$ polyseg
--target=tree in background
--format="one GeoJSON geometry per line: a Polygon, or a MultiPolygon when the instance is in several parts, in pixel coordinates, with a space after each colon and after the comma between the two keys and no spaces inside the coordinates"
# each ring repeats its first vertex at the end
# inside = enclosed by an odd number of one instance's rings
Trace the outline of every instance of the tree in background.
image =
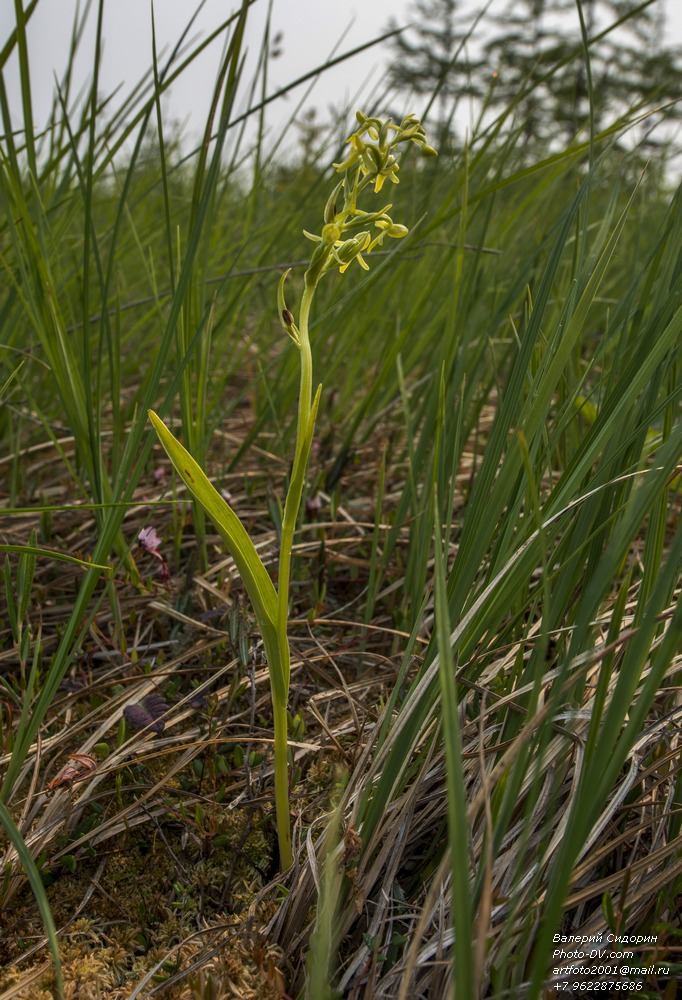
{"type": "MultiPolygon", "coordinates": [[[[517,116],[523,121],[527,138],[547,141],[557,137],[557,130],[569,141],[588,122],[590,113],[586,69],[576,0],[513,0],[493,22],[494,35],[484,43],[483,52],[499,74],[494,104],[504,107],[516,101],[517,116]]],[[[589,47],[593,89],[593,103],[596,128],[604,126],[609,119],[632,110],[642,111],[682,97],[682,66],[679,49],[666,48],[663,43],[663,8],[660,1],[645,8],[639,0],[582,0],[587,38],[593,40],[589,47]]]]}
{"type": "MultiPolygon", "coordinates": [[[[394,37],[393,44],[395,55],[389,68],[389,83],[399,91],[411,91],[416,94],[429,97],[426,115],[437,102],[439,112],[430,119],[436,118],[437,145],[442,149],[450,131],[453,117],[462,98],[484,98],[484,86],[481,81],[484,57],[473,58],[467,43],[472,35],[471,20],[460,17],[461,0],[414,0],[414,24],[394,37]]],[[[399,28],[396,20],[391,18],[389,30],[399,28]]]]}
{"type": "MultiPolygon", "coordinates": [[[[450,101],[450,121],[458,99],[467,96],[494,109],[514,108],[516,123],[521,124],[527,142],[546,144],[556,139],[571,140],[589,121],[588,87],[579,18],[575,0],[509,0],[499,14],[485,17],[475,35],[462,19],[460,0],[416,0],[414,24],[396,37],[390,75],[395,87],[424,94],[438,93],[441,103],[440,121],[447,121],[446,102],[450,101]]],[[[642,113],[682,98],[682,50],[665,45],[663,0],[652,0],[648,6],[634,0],[583,0],[582,5],[590,51],[595,121],[597,129],[630,110],[642,113]]],[[[666,114],[679,117],[682,109],[670,107],[666,114]]]]}
{"type": "Polygon", "coordinates": [[[544,138],[547,131],[555,128],[555,122],[562,122],[568,113],[571,117],[576,98],[585,88],[581,65],[577,73],[575,60],[570,57],[576,50],[575,36],[571,39],[566,29],[567,15],[576,10],[572,0],[518,0],[507,5],[502,13],[488,21],[494,34],[482,44],[487,65],[495,75],[496,85],[490,104],[504,108],[514,105],[517,120],[522,121],[525,140],[544,138]]]}

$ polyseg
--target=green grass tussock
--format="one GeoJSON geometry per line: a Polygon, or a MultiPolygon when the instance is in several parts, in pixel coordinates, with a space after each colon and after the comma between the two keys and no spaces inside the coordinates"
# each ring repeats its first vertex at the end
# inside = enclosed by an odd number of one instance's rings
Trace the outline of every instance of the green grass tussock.
{"type": "MultiPolygon", "coordinates": [[[[203,143],[194,152],[163,118],[161,97],[209,44],[184,37],[170,54],[150,53],[150,75],[128,93],[100,94],[101,38],[96,32],[89,88],[77,98],[71,73],[86,36],[80,18],[48,123],[34,121],[26,27],[38,4],[15,5],[16,29],[0,56],[19,65],[22,106],[12,106],[0,75],[0,548],[5,561],[0,606],[0,985],[4,996],[339,997],[543,997],[574,976],[555,952],[557,935],[643,935],[630,963],[665,970],[641,975],[640,996],[673,996],[682,886],[680,720],[682,524],[682,199],[663,154],[645,164],[627,115],[563,148],[528,147],[515,108],[481,117],[466,142],[451,134],[436,160],[408,148],[400,162],[400,188],[386,182],[379,195],[410,231],[319,285],[308,323],[316,383],[323,383],[307,473],[291,465],[301,371],[296,347],[281,329],[277,289],[288,268],[287,304],[300,301],[311,252],[302,230],[317,234],[351,119],[344,109],[330,127],[305,131],[296,151],[268,150],[259,103],[268,92],[268,34],[253,79],[244,77],[245,34],[253,4],[239,3],[213,33],[223,47],[203,143]],[[280,624],[289,620],[288,712],[279,718],[289,749],[273,764],[273,716],[262,636],[231,556],[157,443],[146,415],[154,409],[238,515],[274,588],[292,524],[283,502],[292,480],[303,488],[280,624]],[[279,874],[274,782],[292,830],[293,867],[279,874]]],[[[373,94],[363,104],[368,116],[423,111],[399,94],[373,94]]]]}

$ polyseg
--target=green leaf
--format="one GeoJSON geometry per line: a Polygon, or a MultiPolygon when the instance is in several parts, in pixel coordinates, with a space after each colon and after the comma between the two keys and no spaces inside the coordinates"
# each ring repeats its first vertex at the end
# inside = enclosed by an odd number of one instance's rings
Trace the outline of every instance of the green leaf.
{"type": "Polygon", "coordinates": [[[323,385],[319,385],[314,396],[309,416],[306,437],[304,446],[303,463],[304,474],[306,468],[312,444],[319,405],[320,398],[323,385]]]}
{"type": "Polygon", "coordinates": [[[40,873],[19,830],[14,823],[10,814],[4,804],[0,801],[0,823],[4,828],[8,838],[14,847],[25,871],[39,909],[53,959],[58,993],[59,997],[64,997],[64,990],[56,929],[40,873]]]}
{"type": "MultiPolygon", "coordinates": [[[[437,537],[435,541],[434,580],[436,638],[439,658],[439,670],[446,765],[445,771],[448,803],[448,827],[452,881],[452,908],[455,933],[454,958],[455,997],[460,998],[473,995],[474,970],[470,856],[471,852],[467,814],[467,805],[458,701],[447,596],[446,569],[446,556],[441,539],[437,537]]],[[[440,507],[437,492],[434,498],[434,518],[438,525],[440,507]]]]}
{"type": "Polygon", "coordinates": [[[31,533],[28,549],[20,556],[17,578],[19,603],[18,615],[20,623],[24,621],[30,601],[35,569],[36,557],[30,548],[35,548],[36,542],[36,534],[34,529],[31,533]]]}
{"type": "Polygon", "coordinates": [[[6,554],[4,565],[4,577],[6,596],[7,610],[10,621],[11,632],[17,642],[18,633],[17,626],[18,621],[16,604],[14,594],[12,579],[11,564],[6,554]]]}
{"type": "Polygon", "coordinates": [[[149,410],[149,416],[160,440],[173,465],[192,495],[210,518],[224,541],[234,561],[251,600],[266,644],[275,641],[277,613],[277,595],[273,584],[245,528],[236,514],[216,489],[198,464],[153,411],[149,410]]]}
{"type": "Polygon", "coordinates": [[[86,569],[97,569],[107,573],[110,577],[113,573],[113,566],[94,563],[61,552],[32,545],[4,544],[0,544],[0,552],[43,557],[57,560],[79,565],[86,569]]]}

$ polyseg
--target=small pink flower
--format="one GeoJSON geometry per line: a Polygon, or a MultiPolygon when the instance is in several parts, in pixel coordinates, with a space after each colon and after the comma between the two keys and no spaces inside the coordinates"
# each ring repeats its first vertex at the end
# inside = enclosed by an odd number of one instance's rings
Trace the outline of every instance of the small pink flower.
{"type": "Polygon", "coordinates": [[[138,543],[145,551],[158,557],[158,550],[161,544],[161,539],[153,526],[149,526],[141,529],[138,535],[138,543]]]}
{"type": "Polygon", "coordinates": [[[153,526],[147,526],[140,530],[138,537],[138,543],[143,550],[156,559],[159,563],[159,576],[162,582],[167,585],[170,583],[171,577],[168,567],[162,555],[159,550],[161,543],[161,539],[153,526]]]}
{"type": "Polygon", "coordinates": [[[306,501],[306,512],[311,515],[316,516],[322,507],[322,499],[318,493],[314,497],[310,498],[306,501]]]}

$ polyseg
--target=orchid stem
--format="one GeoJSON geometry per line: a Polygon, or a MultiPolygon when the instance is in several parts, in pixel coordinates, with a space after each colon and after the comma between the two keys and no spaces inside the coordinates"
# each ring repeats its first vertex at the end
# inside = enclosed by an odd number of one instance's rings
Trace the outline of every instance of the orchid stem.
{"type": "Polygon", "coordinates": [[[316,285],[306,284],[302,297],[299,328],[300,384],[295,454],[290,483],[286,498],[281,533],[277,599],[278,603],[277,626],[281,673],[283,684],[283,699],[281,703],[273,689],[275,801],[281,867],[284,871],[292,865],[289,799],[287,708],[290,672],[290,651],[288,635],[289,599],[292,550],[297,519],[303,492],[311,432],[310,421],[312,402],[312,357],[308,329],[309,315],[316,285]]]}

